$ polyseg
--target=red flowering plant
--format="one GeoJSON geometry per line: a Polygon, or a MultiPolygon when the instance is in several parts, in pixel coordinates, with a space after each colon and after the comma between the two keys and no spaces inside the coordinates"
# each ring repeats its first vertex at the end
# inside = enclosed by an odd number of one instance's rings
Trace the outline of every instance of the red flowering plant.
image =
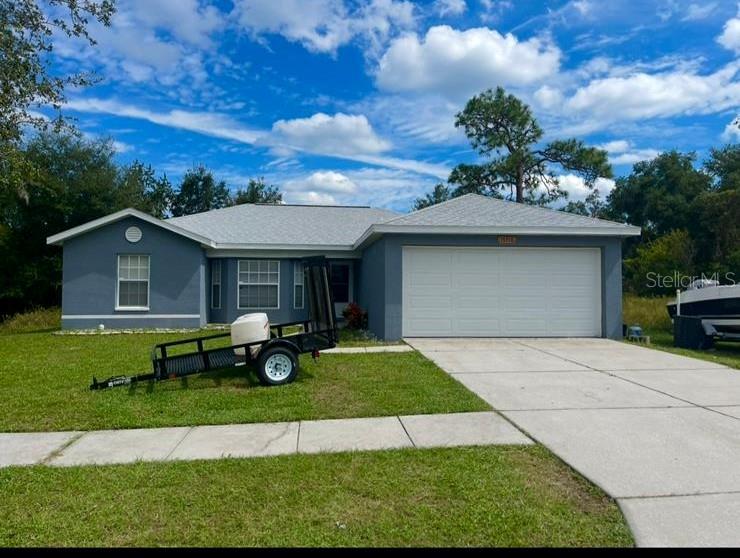
{"type": "Polygon", "coordinates": [[[346,325],[347,329],[360,330],[367,328],[368,319],[367,312],[362,309],[358,304],[351,302],[344,309],[342,313],[343,316],[346,321],[346,325]]]}

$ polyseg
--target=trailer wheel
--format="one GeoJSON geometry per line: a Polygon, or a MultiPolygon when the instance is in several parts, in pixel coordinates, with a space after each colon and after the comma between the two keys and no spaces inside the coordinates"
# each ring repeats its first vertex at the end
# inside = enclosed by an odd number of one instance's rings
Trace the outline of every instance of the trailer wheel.
{"type": "Polygon", "coordinates": [[[281,385],[289,383],[295,380],[298,366],[296,354],[288,348],[279,346],[268,348],[260,352],[257,370],[260,382],[265,385],[281,385]]]}

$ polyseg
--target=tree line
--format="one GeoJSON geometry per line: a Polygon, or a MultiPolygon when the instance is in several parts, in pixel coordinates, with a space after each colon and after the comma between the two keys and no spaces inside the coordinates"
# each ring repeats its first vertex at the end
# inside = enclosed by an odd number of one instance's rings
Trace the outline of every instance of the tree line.
{"type": "Polygon", "coordinates": [[[187,170],[177,185],[173,185],[165,173],[158,174],[152,166],[138,161],[124,165],[116,164],[112,141],[103,139],[89,139],[70,131],[44,131],[17,149],[25,165],[14,188],[3,192],[0,210],[0,302],[0,318],[35,306],[59,305],[62,256],[58,247],[46,245],[46,237],[122,209],[132,207],[160,218],[185,215],[245,203],[282,203],[282,194],[276,186],[266,184],[263,178],[249,179],[246,185],[232,192],[225,181],[216,179],[211,171],[201,164],[187,170]]]}

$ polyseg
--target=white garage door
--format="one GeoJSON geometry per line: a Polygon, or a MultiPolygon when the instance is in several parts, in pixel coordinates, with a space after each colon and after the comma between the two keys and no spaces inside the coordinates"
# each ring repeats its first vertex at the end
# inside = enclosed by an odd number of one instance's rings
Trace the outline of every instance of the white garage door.
{"type": "Polygon", "coordinates": [[[403,247],[403,336],[515,336],[552,337],[565,336],[584,337],[601,336],[601,278],[600,252],[598,248],[481,248],[403,247]]]}

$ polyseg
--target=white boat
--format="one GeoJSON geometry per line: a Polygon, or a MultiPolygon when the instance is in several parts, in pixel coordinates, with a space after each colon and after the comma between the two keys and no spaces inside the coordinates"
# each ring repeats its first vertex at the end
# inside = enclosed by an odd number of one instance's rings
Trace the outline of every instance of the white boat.
{"type": "Polygon", "coordinates": [[[716,281],[703,279],[695,280],[686,291],[678,293],[676,300],[668,303],[667,310],[672,320],[676,315],[700,318],[707,334],[723,338],[740,338],[740,284],[730,285],[721,285],[716,281]]]}

